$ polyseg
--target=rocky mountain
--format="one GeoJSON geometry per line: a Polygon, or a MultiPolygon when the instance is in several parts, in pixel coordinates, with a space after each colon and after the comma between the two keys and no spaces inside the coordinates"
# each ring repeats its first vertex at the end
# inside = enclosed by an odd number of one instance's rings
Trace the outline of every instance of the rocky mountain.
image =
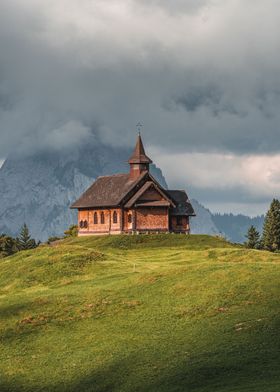
{"type": "Polygon", "coordinates": [[[191,202],[194,209],[196,213],[196,217],[191,218],[191,232],[194,234],[202,234],[219,235],[223,235],[223,232],[221,232],[213,221],[211,212],[202,205],[196,200],[192,198],[191,202]]]}

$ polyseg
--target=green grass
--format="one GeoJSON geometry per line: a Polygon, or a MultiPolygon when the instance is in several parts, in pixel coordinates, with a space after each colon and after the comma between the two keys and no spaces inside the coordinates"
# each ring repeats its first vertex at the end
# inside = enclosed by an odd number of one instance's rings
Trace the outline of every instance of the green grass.
{"type": "Polygon", "coordinates": [[[279,280],[280,272],[280,255],[245,249],[215,237],[172,235],[91,237],[67,239],[53,245],[22,252],[0,261],[0,392],[44,391],[65,392],[111,391],[164,392],[186,391],[199,392],[237,392],[246,391],[275,392],[280,390],[279,344],[280,298],[279,280]]]}

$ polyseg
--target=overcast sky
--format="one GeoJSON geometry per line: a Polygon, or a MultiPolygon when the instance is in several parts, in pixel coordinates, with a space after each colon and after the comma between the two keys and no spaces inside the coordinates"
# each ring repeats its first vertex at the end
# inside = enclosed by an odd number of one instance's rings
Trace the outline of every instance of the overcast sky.
{"type": "Polygon", "coordinates": [[[39,148],[57,149],[74,146],[85,141],[92,131],[107,143],[132,145],[135,141],[136,125],[140,120],[144,125],[143,134],[147,150],[155,161],[163,170],[171,187],[187,188],[189,193],[214,210],[240,212],[253,214],[265,212],[272,197],[280,196],[280,11],[279,0],[63,0],[0,0],[0,160],[8,155],[15,146],[24,151],[34,151],[39,148]]]}

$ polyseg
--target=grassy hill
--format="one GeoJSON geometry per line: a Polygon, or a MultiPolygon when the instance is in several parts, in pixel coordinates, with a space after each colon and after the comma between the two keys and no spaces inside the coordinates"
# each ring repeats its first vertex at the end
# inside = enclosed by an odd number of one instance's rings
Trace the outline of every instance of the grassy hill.
{"type": "Polygon", "coordinates": [[[103,392],[107,391],[168,392],[182,391],[201,392],[280,391],[279,347],[280,295],[279,283],[280,271],[280,255],[244,249],[230,244],[221,239],[204,236],[165,235],[151,236],[138,236],[96,237],[68,239],[49,246],[42,246],[34,250],[21,252],[0,262],[0,391],[103,392]]]}

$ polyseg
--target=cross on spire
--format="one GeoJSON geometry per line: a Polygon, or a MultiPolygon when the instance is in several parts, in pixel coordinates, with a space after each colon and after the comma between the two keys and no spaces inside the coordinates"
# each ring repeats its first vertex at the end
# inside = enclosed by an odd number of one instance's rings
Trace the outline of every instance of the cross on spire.
{"type": "Polygon", "coordinates": [[[136,127],[138,131],[139,136],[141,132],[141,128],[144,126],[139,122],[136,126],[136,127]]]}

